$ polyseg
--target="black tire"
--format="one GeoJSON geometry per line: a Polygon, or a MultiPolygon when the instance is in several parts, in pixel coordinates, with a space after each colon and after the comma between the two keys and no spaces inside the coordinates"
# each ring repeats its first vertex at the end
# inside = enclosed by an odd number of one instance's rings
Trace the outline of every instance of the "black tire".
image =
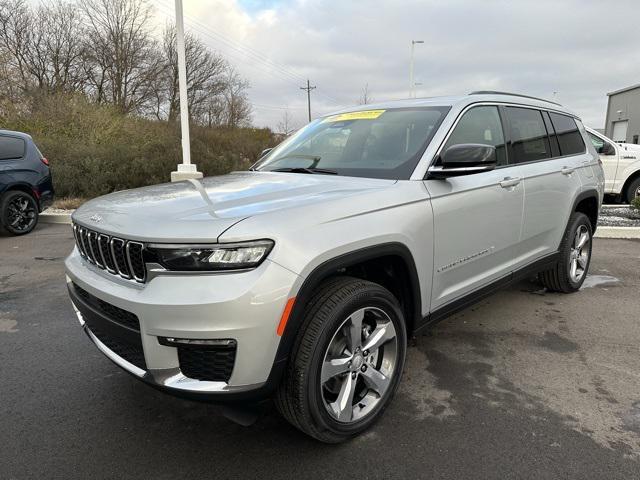
{"type": "Polygon", "coordinates": [[[578,212],[574,212],[570,218],[564,235],[560,245],[560,259],[555,266],[538,274],[539,281],[549,290],[557,292],[567,293],[571,293],[579,290],[587,275],[591,260],[593,231],[591,223],[589,219],[585,214],[578,212]],[[578,229],[585,227],[588,234],[588,256],[586,260],[586,264],[583,268],[583,273],[578,280],[572,278],[570,273],[571,267],[572,251],[574,246],[574,242],[578,229]]]}
{"type": "Polygon", "coordinates": [[[0,198],[0,225],[9,233],[13,235],[23,235],[29,233],[34,229],[38,222],[39,211],[37,202],[32,195],[22,191],[9,191],[0,198]],[[17,202],[27,206],[28,217],[23,221],[15,222],[15,206],[17,202]]]}
{"type": "Polygon", "coordinates": [[[636,197],[640,197],[640,176],[631,182],[626,189],[625,196],[627,203],[631,203],[636,197]]]}
{"type": "Polygon", "coordinates": [[[301,327],[294,344],[292,355],[284,377],[275,397],[276,407],[291,424],[314,438],[327,443],[339,443],[363,432],[379,419],[397,389],[404,365],[406,353],[406,328],[402,312],[396,299],[389,291],[375,283],[350,277],[336,277],[324,283],[307,305],[301,327]],[[320,375],[326,352],[335,335],[340,331],[344,321],[357,311],[365,307],[382,310],[393,322],[397,339],[394,357],[396,361],[385,395],[380,396],[378,402],[364,418],[348,423],[341,423],[332,417],[324,403],[320,375]]]}

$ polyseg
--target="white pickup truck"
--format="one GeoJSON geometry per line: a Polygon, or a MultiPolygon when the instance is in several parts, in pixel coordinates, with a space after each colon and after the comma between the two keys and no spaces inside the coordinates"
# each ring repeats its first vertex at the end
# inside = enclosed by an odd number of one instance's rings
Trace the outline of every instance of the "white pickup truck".
{"type": "Polygon", "coordinates": [[[640,197],[640,145],[621,143],[617,143],[603,135],[590,128],[586,127],[587,132],[592,142],[602,161],[605,175],[605,194],[612,194],[617,196],[621,200],[629,203],[635,198],[640,197]]]}

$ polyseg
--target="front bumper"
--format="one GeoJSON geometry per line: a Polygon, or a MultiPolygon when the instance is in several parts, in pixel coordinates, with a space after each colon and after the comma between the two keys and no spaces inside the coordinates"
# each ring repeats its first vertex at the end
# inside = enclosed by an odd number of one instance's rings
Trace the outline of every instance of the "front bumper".
{"type": "Polygon", "coordinates": [[[247,397],[249,393],[261,393],[271,389],[275,376],[274,362],[280,339],[275,331],[297,276],[283,267],[267,260],[254,270],[234,273],[184,275],[180,274],[165,274],[152,278],[145,284],[139,284],[116,277],[91,265],[75,251],[65,261],[69,291],[79,320],[85,331],[100,351],[120,367],[145,382],[169,392],[191,397],[215,397],[220,400],[247,397]],[[186,339],[233,339],[238,343],[233,370],[228,381],[208,381],[189,378],[181,371],[177,348],[159,344],[159,337],[170,337],[186,339]],[[133,364],[110,348],[92,330],[93,321],[104,321],[100,314],[75,293],[74,285],[109,304],[135,314],[139,321],[139,335],[144,357],[144,369],[133,364]]]}

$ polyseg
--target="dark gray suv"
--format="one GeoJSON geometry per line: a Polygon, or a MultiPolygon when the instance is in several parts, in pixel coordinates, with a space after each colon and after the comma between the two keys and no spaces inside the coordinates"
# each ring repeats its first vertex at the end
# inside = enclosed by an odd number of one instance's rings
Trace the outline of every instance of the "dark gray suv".
{"type": "Polygon", "coordinates": [[[0,130],[0,224],[9,234],[20,235],[31,232],[37,224],[39,213],[53,201],[54,192],[51,174],[48,161],[39,150],[30,136],[24,133],[0,130]]]}

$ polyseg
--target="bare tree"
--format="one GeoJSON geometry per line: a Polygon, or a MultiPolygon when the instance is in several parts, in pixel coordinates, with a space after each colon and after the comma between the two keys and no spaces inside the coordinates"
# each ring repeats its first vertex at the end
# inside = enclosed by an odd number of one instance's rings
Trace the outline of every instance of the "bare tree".
{"type": "Polygon", "coordinates": [[[248,82],[240,77],[234,67],[228,65],[224,90],[222,94],[225,112],[224,126],[235,128],[249,124],[251,119],[251,106],[248,100],[247,93],[249,86],[248,82]]]}
{"type": "Polygon", "coordinates": [[[146,0],[79,0],[86,19],[87,27],[86,37],[87,65],[86,71],[92,94],[96,101],[111,103],[124,113],[137,112],[144,110],[156,95],[157,78],[163,74],[166,64],[163,60],[160,51],[149,30],[151,18],[151,9],[146,0]]]}
{"type": "Polygon", "coordinates": [[[359,106],[360,105],[364,105],[369,104],[373,102],[373,99],[369,90],[368,83],[367,83],[362,90],[361,95],[358,101],[359,106]]]}
{"type": "MultiPolygon", "coordinates": [[[[225,80],[224,76],[227,64],[223,58],[215,54],[199,39],[187,33],[185,37],[185,50],[187,77],[189,110],[191,117],[207,123],[207,116],[211,106],[208,101],[213,97],[217,97],[222,94],[225,86],[225,80]]],[[[162,45],[163,55],[167,63],[166,76],[166,97],[168,112],[167,116],[169,121],[173,121],[179,116],[179,96],[178,67],[176,45],[176,33],[174,27],[167,27],[164,32],[162,45]]]]}
{"type": "Polygon", "coordinates": [[[276,126],[277,132],[287,136],[297,129],[293,126],[293,121],[288,109],[284,111],[284,112],[280,121],[276,126]]]}
{"type": "Polygon", "coordinates": [[[79,90],[83,87],[84,78],[81,63],[83,49],[80,18],[75,4],[71,2],[49,1],[40,5],[37,9],[33,10],[22,0],[5,0],[0,3],[0,44],[8,55],[8,65],[14,74],[14,81],[18,82],[22,91],[29,91],[35,88],[49,92],[67,92],[79,90]]]}
{"type": "MultiPolygon", "coordinates": [[[[123,114],[135,114],[171,121],[177,118],[179,110],[178,74],[174,27],[167,27],[160,42],[151,33],[152,10],[148,0],[44,0],[36,7],[28,0],[0,0],[0,114],[35,105],[43,95],[80,92],[96,102],[113,105],[123,114]]],[[[211,50],[197,37],[186,35],[186,52],[189,107],[192,120],[203,125],[234,127],[247,125],[252,117],[247,95],[248,84],[226,60],[211,50]]]]}

